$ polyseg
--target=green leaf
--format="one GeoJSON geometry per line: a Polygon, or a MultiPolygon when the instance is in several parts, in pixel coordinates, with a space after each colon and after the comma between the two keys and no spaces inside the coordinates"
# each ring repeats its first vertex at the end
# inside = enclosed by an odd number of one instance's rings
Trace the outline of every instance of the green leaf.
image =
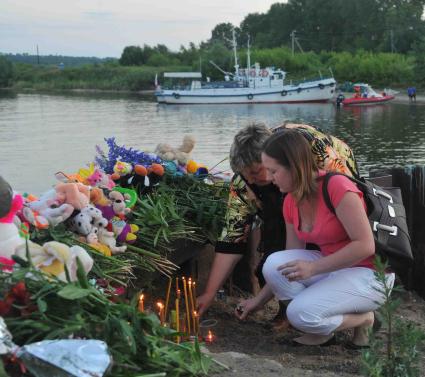
{"type": "Polygon", "coordinates": [[[70,284],[68,284],[68,285],[61,289],[58,293],[59,296],[65,299],[70,300],[76,300],[87,296],[90,294],[90,290],[78,287],[74,285],[70,284]]]}
{"type": "Polygon", "coordinates": [[[89,288],[90,286],[89,282],[88,281],[84,267],[80,259],[80,258],[77,257],[76,261],[77,263],[77,276],[79,284],[84,288],[89,288]]]}
{"type": "Polygon", "coordinates": [[[46,301],[40,298],[37,299],[37,304],[38,308],[41,313],[45,313],[47,310],[47,305],[46,301]]]}

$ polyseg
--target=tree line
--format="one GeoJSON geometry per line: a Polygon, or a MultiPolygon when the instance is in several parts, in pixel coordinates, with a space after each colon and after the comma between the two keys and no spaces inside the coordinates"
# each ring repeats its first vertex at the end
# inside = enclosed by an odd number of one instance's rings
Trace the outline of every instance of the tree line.
{"type": "MultiPolygon", "coordinates": [[[[158,74],[170,68],[199,71],[212,79],[222,79],[222,74],[209,63],[213,61],[226,71],[233,72],[234,60],[231,51],[232,33],[235,29],[239,51],[240,65],[246,66],[246,48],[249,36],[251,48],[251,62],[258,61],[263,66],[275,66],[287,70],[290,78],[299,79],[320,72],[326,74],[330,66],[338,80],[364,80],[377,84],[403,84],[415,80],[417,85],[425,85],[425,22],[423,18],[425,0],[289,0],[285,3],[274,3],[266,13],[249,13],[238,26],[227,23],[220,23],[213,28],[209,39],[198,44],[190,43],[187,47],[182,45],[178,51],[173,51],[163,44],[125,47],[118,61],[111,60],[100,64],[110,67],[157,67],[158,74]]],[[[11,68],[0,57],[0,64],[3,68],[3,76],[0,72],[0,86],[4,85],[8,71],[9,82],[13,80],[11,68]]],[[[24,70],[19,68],[15,70],[15,76],[24,70]]]]}
{"type": "Polygon", "coordinates": [[[119,61],[122,66],[145,65],[152,66],[185,65],[215,79],[222,75],[208,63],[212,60],[225,70],[232,71],[234,63],[230,50],[233,30],[235,30],[241,60],[241,64],[245,64],[245,48],[249,38],[252,49],[252,61],[258,61],[263,65],[273,65],[281,67],[299,77],[311,72],[316,64],[315,72],[332,67],[338,73],[342,73],[345,79],[361,79],[381,81],[387,76],[389,82],[417,80],[425,82],[425,22],[423,18],[425,0],[290,0],[286,3],[274,3],[266,13],[249,13],[238,26],[228,23],[220,23],[212,30],[210,39],[197,45],[190,43],[188,47],[183,46],[175,53],[163,45],[126,46],[119,61]]]}

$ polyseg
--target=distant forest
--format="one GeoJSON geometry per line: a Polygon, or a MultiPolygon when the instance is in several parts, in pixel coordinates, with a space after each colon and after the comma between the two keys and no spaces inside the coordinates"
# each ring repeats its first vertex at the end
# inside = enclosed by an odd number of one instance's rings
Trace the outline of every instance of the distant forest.
{"type": "Polygon", "coordinates": [[[78,57],[57,55],[42,55],[38,56],[25,53],[21,54],[1,54],[0,52],[0,56],[4,57],[8,60],[14,63],[21,63],[34,65],[38,64],[45,65],[58,65],[62,63],[68,67],[75,67],[84,65],[89,64],[100,64],[111,61],[118,60],[113,58],[82,57],[78,57]]]}

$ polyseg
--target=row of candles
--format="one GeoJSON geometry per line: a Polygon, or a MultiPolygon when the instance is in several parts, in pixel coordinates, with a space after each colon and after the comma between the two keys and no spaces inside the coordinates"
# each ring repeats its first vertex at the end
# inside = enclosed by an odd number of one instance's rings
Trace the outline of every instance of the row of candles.
{"type": "MultiPolygon", "coordinates": [[[[170,318],[169,325],[178,332],[182,332],[190,336],[199,337],[199,316],[196,310],[197,309],[196,294],[196,283],[190,276],[188,279],[184,277],[175,277],[175,298],[174,305],[170,305],[170,300],[172,285],[174,279],[169,278],[165,298],[165,304],[161,301],[156,302],[157,313],[162,326],[167,326],[167,319],[170,318]],[[183,290],[183,296],[184,306],[182,300],[182,292],[180,286],[183,290]],[[181,306],[183,306],[183,311],[181,311],[181,306]],[[181,285],[179,283],[181,279],[181,285]]],[[[145,297],[142,293],[139,298],[138,309],[140,312],[144,312],[145,297]]],[[[211,331],[208,331],[208,333],[205,337],[205,342],[212,342],[214,337],[211,331]]],[[[179,344],[180,340],[180,336],[179,335],[176,340],[179,344]]]]}

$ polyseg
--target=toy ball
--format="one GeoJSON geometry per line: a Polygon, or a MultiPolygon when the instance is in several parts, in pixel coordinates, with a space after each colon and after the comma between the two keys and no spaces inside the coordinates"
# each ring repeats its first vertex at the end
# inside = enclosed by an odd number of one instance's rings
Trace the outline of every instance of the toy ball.
{"type": "Polygon", "coordinates": [[[195,174],[198,169],[198,164],[193,160],[189,160],[186,167],[188,173],[193,174],[195,174]]]}

